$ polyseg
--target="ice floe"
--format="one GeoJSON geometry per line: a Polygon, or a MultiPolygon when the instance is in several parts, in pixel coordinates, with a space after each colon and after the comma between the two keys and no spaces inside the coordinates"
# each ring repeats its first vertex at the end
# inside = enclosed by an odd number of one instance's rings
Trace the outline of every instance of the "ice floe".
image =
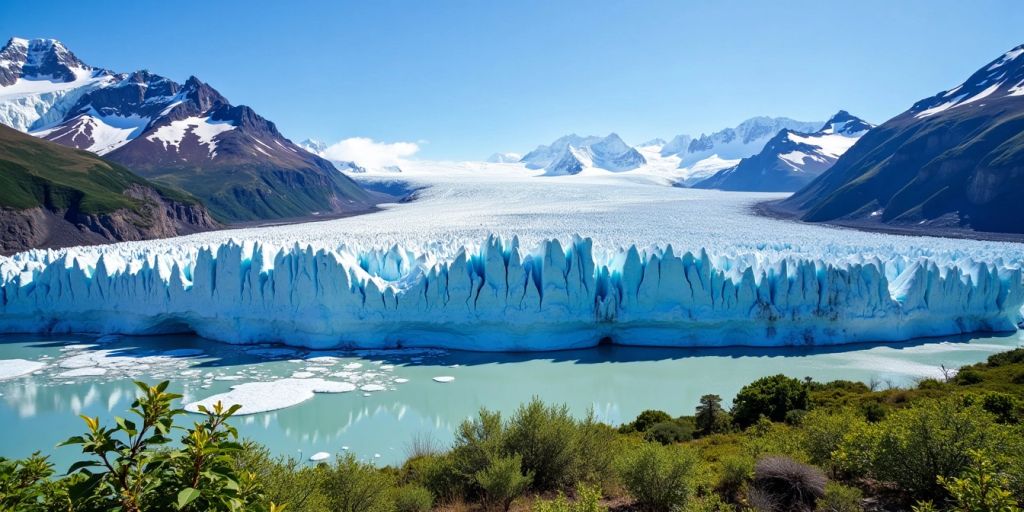
{"type": "Polygon", "coordinates": [[[313,398],[316,393],[344,393],[354,391],[357,387],[351,383],[331,381],[318,378],[309,378],[303,379],[286,378],[272,381],[244,383],[232,386],[230,391],[214,395],[185,405],[185,410],[196,413],[200,404],[210,408],[219,401],[228,406],[235,404],[242,406],[237,414],[242,415],[252,414],[282,409],[293,406],[313,398]]]}

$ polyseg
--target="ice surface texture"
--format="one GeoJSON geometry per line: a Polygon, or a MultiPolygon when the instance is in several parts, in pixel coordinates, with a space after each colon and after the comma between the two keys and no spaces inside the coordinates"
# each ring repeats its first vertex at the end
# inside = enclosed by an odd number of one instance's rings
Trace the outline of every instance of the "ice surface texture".
{"type": "Polygon", "coordinates": [[[481,244],[458,250],[449,258],[402,248],[350,250],[295,246],[281,249],[254,243],[231,243],[146,257],[109,251],[91,259],[72,251],[53,253],[38,251],[1,261],[0,330],[11,332],[83,332],[141,334],[193,331],[205,337],[233,343],[275,342],[315,348],[380,348],[424,346],[479,350],[545,350],[593,346],[606,339],[622,344],[676,346],[803,345],[902,340],[923,336],[1015,329],[1024,301],[1024,280],[1019,261],[987,261],[893,254],[889,258],[846,256],[829,260],[749,253],[676,252],[672,247],[595,252],[591,239],[549,240],[524,248],[517,239],[488,238],[481,244]]]}

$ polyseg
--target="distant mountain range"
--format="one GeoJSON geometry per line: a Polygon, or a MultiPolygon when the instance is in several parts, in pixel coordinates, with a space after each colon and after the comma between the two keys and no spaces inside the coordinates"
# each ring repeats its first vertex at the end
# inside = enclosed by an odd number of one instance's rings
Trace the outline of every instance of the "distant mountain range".
{"type": "Polygon", "coordinates": [[[692,188],[718,189],[736,191],[791,192],[798,190],[828,169],[873,126],[865,121],[844,111],[840,111],[819,129],[811,133],[804,133],[784,128],[768,141],[759,153],[741,160],[736,166],[722,170],[710,177],[693,184],[692,188]]]}
{"type": "Polygon", "coordinates": [[[980,232],[1024,234],[1024,202],[1020,198],[1024,185],[1024,44],[1007,52],[984,66],[958,86],[917,102],[910,109],[869,131],[826,172],[789,198],[766,207],[776,212],[796,216],[806,221],[888,229],[911,233],[954,234],[961,232],[980,232]]]}
{"type": "Polygon", "coordinates": [[[77,150],[30,136],[5,126],[0,126],[0,227],[0,254],[8,254],[32,248],[49,248],[175,236],[219,227],[196,198],[177,190],[157,184],[135,175],[122,166],[85,151],[77,150]]]}
{"type": "Polygon", "coordinates": [[[0,51],[0,123],[70,147],[92,151],[147,178],[184,189],[202,200],[216,217],[227,222],[337,214],[369,210],[373,204],[373,197],[350,179],[337,172],[331,163],[289,141],[268,121],[246,106],[235,106],[213,88],[192,76],[183,84],[149,72],[118,73],[86,65],[58,41],[50,39],[11,39],[0,51]]]}
{"type": "Polygon", "coordinates": [[[584,137],[573,134],[559,138],[551,144],[546,146],[542,145],[524,156],[520,161],[531,169],[545,169],[548,175],[575,175],[587,168],[597,168],[617,172],[632,170],[645,164],[646,160],[636,149],[628,146],[617,134],[613,133],[605,137],[590,136],[584,137]]]}

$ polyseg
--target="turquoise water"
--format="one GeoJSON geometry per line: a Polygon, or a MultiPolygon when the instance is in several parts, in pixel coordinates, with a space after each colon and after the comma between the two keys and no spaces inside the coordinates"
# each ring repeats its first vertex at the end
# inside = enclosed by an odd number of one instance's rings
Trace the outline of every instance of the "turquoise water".
{"type": "Polygon", "coordinates": [[[429,438],[442,445],[449,443],[456,425],[483,406],[507,413],[536,394],[548,402],[564,402],[578,415],[592,408],[599,419],[615,424],[630,420],[644,409],[657,408],[676,414],[691,414],[699,396],[713,392],[729,399],[741,386],[761,376],[778,373],[821,380],[848,379],[874,382],[881,387],[911,385],[919,378],[941,375],[941,367],[954,368],[986,359],[987,355],[1024,345],[1024,332],[987,337],[959,337],[924,339],[895,344],[834,347],[761,349],[741,348],[707,349],[670,349],[602,346],[594,349],[540,353],[504,354],[437,351],[348,353],[295,351],[278,347],[238,347],[193,337],[0,336],[0,359],[23,359],[47,364],[33,374],[0,381],[0,457],[24,457],[37,450],[51,453],[61,467],[78,455],[73,447],[55,448],[56,443],[83,430],[79,413],[106,418],[124,414],[136,392],[131,380],[172,380],[172,388],[192,401],[230,390],[231,385],[289,377],[314,377],[382,385],[384,391],[319,394],[301,404],[275,411],[239,417],[235,422],[242,436],[264,443],[276,453],[306,457],[318,451],[337,453],[344,449],[382,464],[402,462],[413,438],[429,438]],[[437,383],[433,377],[454,376],[452,383],[437,383]]]}

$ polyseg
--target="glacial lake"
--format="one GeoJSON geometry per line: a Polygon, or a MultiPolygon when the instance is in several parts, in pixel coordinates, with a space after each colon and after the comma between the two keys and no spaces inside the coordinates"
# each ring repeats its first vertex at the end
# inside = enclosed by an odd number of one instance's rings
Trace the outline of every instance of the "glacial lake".
{"type": "MultiPolygon", "coordinates": [[[[307,351],[277,346],[233,346],[190,336],[125,337],[0,335],[0,359],[37,361],[47,365],[34,373],[0,382],[0,457],[25,457],[37,449],[52,454],[53,461],[63,468],[78,455],[75,447],[54,448],[58,442],[84,429],[79,413],[106,419],[125,414],[135,394],[133,378],[150,382],[172,380],[171,389],[184,395],[186,403],[228,391],[233,385],[284,378],[318,378],[355,383],[356,391],[319,395],[292,407],[238,417],[234,422],[242,436],[266,444],[277,454],[307,457],[316,452],[341,453],[344,449],[379,464],[398,464],[405,459],[414,438],[428,438],[441,445],[449,443],[458,424],[484,406],[510,414],[518,405],[536,395],[548,402],[565,403],[579,416],[591,408],[599,419],[614,424],[630,421],[642,410],[656,408],[678,415],[691,413],[701,394],[717,393],[728,401],[744,384],[762,376],[778,373],[821,380],[846,379],[874,382],[881,387],[913,385],[918,378],[942,376],[941,367],[954,368],[984,360],[988,355],[1024,345],[1024,331],[993,336],[932,338],[880,345],[864,344],[831,347],[676,349],[605,346],[585,350],[504,354],[429,350],[346,352],[307,351]],[[444,384],[434,377],[455,377],[444,384]]],[[[179,423],[199,418],[188,414],[179,423]]]]}

